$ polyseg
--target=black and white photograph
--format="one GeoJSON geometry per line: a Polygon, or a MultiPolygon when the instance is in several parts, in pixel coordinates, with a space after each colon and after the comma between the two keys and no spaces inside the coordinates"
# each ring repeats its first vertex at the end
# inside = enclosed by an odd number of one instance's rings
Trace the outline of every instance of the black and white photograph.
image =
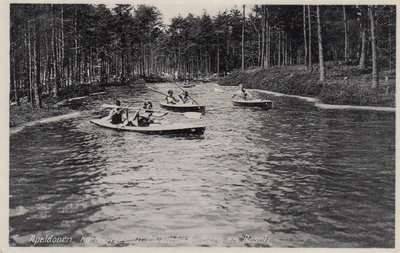
{"type": "Polygon", "coordinates": [[[274,4],[266,2],[192,1],[153,1],[79,3],[61,2],[8,2],[9,23],[3,26],[8,34],[6,69],[8,79],[4,85],[4,94],[8,94],[8,169],[8,177],[3,180],[8,185],[7,234],[3,235],[11,249],[51,247],[58,249],[66,247],[173,248],[193,247],[197,249],[252,248],[362,248],[395,249],[396,151],[396,5],[338,4],[274,4]]]}

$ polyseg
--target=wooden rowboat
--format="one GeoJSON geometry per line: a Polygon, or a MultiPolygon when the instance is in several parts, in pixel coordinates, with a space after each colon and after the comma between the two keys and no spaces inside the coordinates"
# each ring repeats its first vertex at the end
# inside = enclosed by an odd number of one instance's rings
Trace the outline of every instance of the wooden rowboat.
{"type": "Polygon", "coordinates": [[[272,101],[270,100],[263,100],[259,99],[251,100],[238,100],[232,99],[233,106],[234,105],[252,107],[261,107],[267,109],[273,108],[272,107],[272,101]]]}
{"type": "Polygon", "coordinates": [[[195,134],[199,135],[204,134],[206,126],[202,125],[190,124],[176,124],[178,123],[172,124],[151,124],[150,126],[144,127],[126,126],[111,124],[106,118],[94,119],[89,122],[99,126],[120,131],[129,131],[141,133],[146,134],[158,134],[162,135],[171,134],[185,134],[183,135],[191,134],[195,134]]]}
{"type": "Polygon", "coordinates": [[[205,106],[203,105],[191,104],[184,104],[180,103],[174,104],[168,104],[168,103],[164,101],[161,101],[159,102],[160,106],[173,111],[188,112],[188,111],[203,112],[205,111],[205,106]]]}

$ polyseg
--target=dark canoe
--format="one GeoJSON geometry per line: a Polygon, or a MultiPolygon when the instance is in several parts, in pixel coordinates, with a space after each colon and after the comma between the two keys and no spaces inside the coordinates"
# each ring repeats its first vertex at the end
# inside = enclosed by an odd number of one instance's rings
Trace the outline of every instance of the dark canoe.
{"type": "Polygon", "coordinates": [[[263,100],[259,99],[253,100],[234,100],[233,98],[232,102],[234,105],[252,107],[259,107],[263,108],[268,109],[272,108],[272,101],[268,100],[263,100]]]}
{"type": "Polygon", "coordinates": [[[160,101],[159,103],[161,107],[174,111],[185,112],[190,112],[188,111],[195,112],[204,112],[205,110],[205,106],[203,105],[191,104],[179,104],[181,103],[175,104],[169,104],[164,101],[160,101]]]}
{"type": "Polygon", "coordinates": [[[147,127],[142,127],[126,126],[116,125],[112,124],[103,118],[99,119],[94,119],[89,122],[99,126],[120,131],[129,131],[141,133],[146,134],[158,134],[162,135],[173,134],[195,134],[199,135],[204,134],[206,128],[204,125],[188,124],[153,124],[147,127]]]}

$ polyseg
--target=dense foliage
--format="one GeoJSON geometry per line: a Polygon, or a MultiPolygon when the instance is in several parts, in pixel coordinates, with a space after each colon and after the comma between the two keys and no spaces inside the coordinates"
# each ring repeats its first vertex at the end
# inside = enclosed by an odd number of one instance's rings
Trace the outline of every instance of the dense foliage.
{"type": "MultiPolygon", "coordinates": [[[[104,5],[72,4],[10,4],[10,54],[11,98],[19,103],[21,97],[27,96],[32,104],[40,105],[42,96],[48,95],[57,96],[62,87],[85,83],[128,82],[138,76],[149,77],[159,76],[178,78],[194,78],[228,73],[242,67],[242,56],[244,60],[244,68],[282,66],[304,64],[310,67],[319,60],[316,12],[316,6],[274,5],[257,5],[247,9],[248,16],[244,19],[241,10],[234,8],[220,13],[213,18],[205,12],[200,16],[189,15],[185,17],[175,17],[168,26],[162,23],[162,15],[156,7],[145,5],[117,5],[111,9],[104,5]],[[244,43],[242,46],[242,28],[244,28],[244,43]]],[[[368,14],[370,10],[374,10],[373,16],[377,41],[377,62],[380,69],[395,69],[395,30],[396,6],[376,6],[368,8],[364,6],[322,6],[318,9],[321,19],[324,59],[339,65],[344,64],[360,65],[362,69],[367,69],[372,65],[370,32],[371,24],[368,14]]]]}

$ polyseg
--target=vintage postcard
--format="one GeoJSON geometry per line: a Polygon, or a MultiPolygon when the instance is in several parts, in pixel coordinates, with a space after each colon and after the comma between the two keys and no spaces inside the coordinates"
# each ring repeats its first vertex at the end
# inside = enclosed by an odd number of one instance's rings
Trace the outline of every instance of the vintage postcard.
{"type": "Polygon", "coordinates": [[[32,248],[60,250],[66,247],[74,247],[84,251],[102,247],[115,247],[127,250],[183,250],[188,247],[195,250],[259,250],[295,248],[311,249],[395,249],[396,165],[396,95],[397,3],[317,3],[311,2],[284,4],[261,2],[198,1],[48,2],[24,1],[2,4],[4,16],[5,80],[3,85],[7,123],[4,144],[6,151],[3,173],[5,199],[3,245],[1,252],[28,251],[32,248]]]}

